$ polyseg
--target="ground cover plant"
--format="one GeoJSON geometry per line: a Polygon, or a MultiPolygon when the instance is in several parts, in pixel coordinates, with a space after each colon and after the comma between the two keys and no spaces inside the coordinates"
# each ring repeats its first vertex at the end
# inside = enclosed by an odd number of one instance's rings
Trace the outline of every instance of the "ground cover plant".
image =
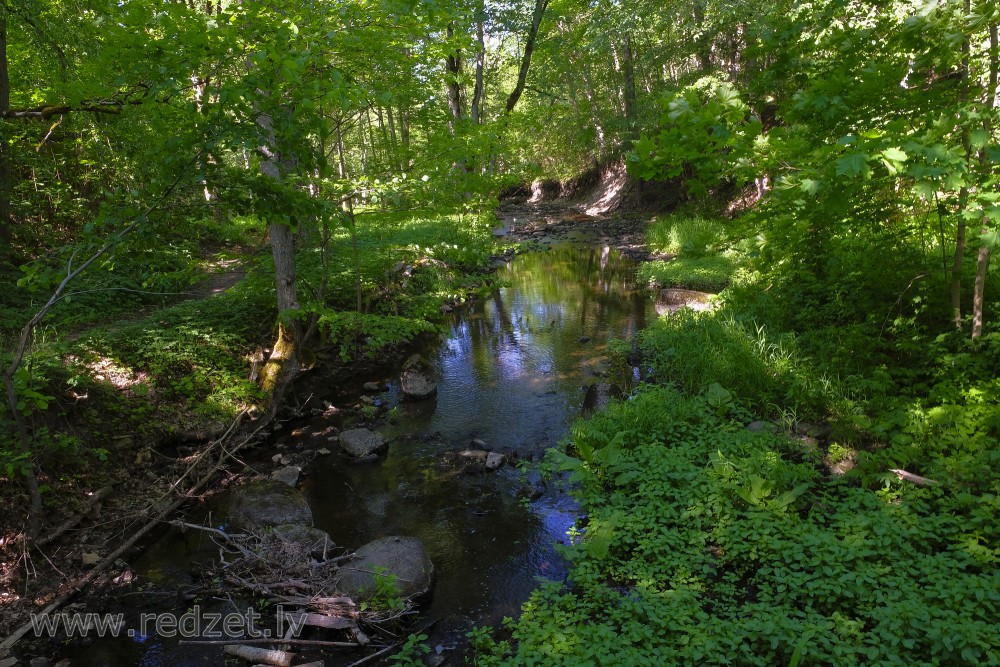
{"type": "Polygon", "coordinates": [[[828,478],[819,467],[819,454],[783,432],[747,431],[750,416],[736,396],[714,384],[700,394],[686,394],[669,387],[646,387],[630,399],[574,428],[569,454],[553,454],[556,467],[573,471],[586,520],[569,554],[574,566],[569,582],[544,584],[507,628],[509,634],[476,659],[480,665],[694,664],[731,665],[816,664],[998,664],[1000,654],[994,623],[1000,602],[995,521],[998,486],[996,479],[975,488],[917,487],[883,474],[863,485],[856,479],[828,478]]]}
{"type": "MultiPolygon", "coordinates": [[[[742,219],[717,240],[742,248],[734,280],[710,313],[684,310],[652,322],[635,341],[614,348],[621,361],[641,351],[646,381],[626,400],[576,426],[562,448],[549,453],[551,470],[569,474],[583,513],[567,553],[573,564],[568,582],[547,582],[494,637],[477,634],[477,665],[685,664],[774,665],[1000,664],[1000,647],[992,619],[1000,602],[1000,542],[995,520],[1000,493],[997,406],[998,341],[990,328],[979,342],[933,325],[938,309],[920,306],[932,298],[918,286],[903,305],[874,309],[907,274],[905,260],[892,273],[856,270],[881,255],[860,254],[820,285],[802,264],[771,263],[765,239],[747,243],[742,219]],[[924,486],[900,478],[899,469],[934,480],[924,486]],[[852,289],[865,291],[858,299],[837,298],[852,289]]],[[[655,229],[647,238],[654,252],[677,240],[655,229]]]]}

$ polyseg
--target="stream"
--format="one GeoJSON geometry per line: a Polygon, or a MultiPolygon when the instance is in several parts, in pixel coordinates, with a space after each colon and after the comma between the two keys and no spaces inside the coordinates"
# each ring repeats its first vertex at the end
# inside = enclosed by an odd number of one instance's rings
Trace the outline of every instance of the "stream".
{"type": "MultiPolygon", "coordinates": [[[[571,497],[551,487],[533,503],[524,498],[525,473],[509,464],[494,472],[472,475],[440,465],[442,454],[469,448],[474,439],[486,443],[484,448],[530,464],[567,435],[571,423],[581,415],[586,386],[598,382],[605,371],[608,340],[631,336],[655,316],[653,298],[633,288],[634,262],[608,246],[562,241],[547,244],[544,250],[520,255],[497,270],[504,288],[451,314],[446,336],[421,351],[438,373],[438,396],[425,401],[402,401],[397,376],[388,370],[382,376],[361,378],[334,389],[333,405],[356,404],[367,381],[382,382],[383,391],[372,396],[390,411],[372,427],[390,439],[389,453],[376,464],[352,464],[337,451],[315,460],[301,486],[311,504],[316,527],[328,532],[337,545],[352,548],[387,535],[409,535],[421,538],[436,569],[433,597],[419,609],[424,616],[438,620],[428,643],[447,654],[463,645],[465,633],[476,624],[496,625],[517,611],[541,578],[562,580],[568,567],[556,550],[579,514],[571,497]]],[[[140,613],[184,609],[189,604],[166,592],[193,583],[218,553],[205,535],[167,531],[132,564],[139,589],[119,600],[128,627],[133,627],[140,613]]],[[[63,648],[59,657],[71,657],[73,665],[146,666],[219,665],[222,648],[184,645],[151,632],[145,635],[108,637],[63,648]]],[[[322,447],[331,426],[351,428],[342,411],[292,425],[271,446],[279,452],[322,447]]],[[[349,664],[361,656],[326,657],[326,665],[349,664]]]]}

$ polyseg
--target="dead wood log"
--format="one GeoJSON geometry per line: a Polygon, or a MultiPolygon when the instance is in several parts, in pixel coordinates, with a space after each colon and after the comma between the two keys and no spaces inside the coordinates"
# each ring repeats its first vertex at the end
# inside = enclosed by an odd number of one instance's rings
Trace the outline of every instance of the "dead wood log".
{"type": "Polygon", "coordinates": [[[332,629],[347,629],[356,626],[356,622],[352,619],[341,616],[316,613],[303,612],[297,614],[287,612],[283,614],[284,618],[295,624],[332,629]]]}
{"type": "Polygon", "coordinates": [[[919,485],[927,486],[939,484],[938,481],[920,476],[900,469],[890,469],[901,481],[907,481],[919,485]]]}
{"type": "Polygon", "coordinates": [[[295,654],[288,652],[251,646],[235,644],[229,644],[224,647],[224,654],[239,658],[256,664],[260,663],[280,667],[290,667],[295,654]]]}

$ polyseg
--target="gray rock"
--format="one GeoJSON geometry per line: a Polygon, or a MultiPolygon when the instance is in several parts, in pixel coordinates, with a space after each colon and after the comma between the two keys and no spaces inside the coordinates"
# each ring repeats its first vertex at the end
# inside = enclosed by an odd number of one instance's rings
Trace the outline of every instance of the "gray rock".
{"type": "Polygon", "coordinates": [[[604,382],[591,384],[587,389],[584,401],[583,408],[584,412],[596,411],[601,412],[605,411],[613,399],[621,398],[623,394],[622,390],[618,386],[604,382]]]}
{"type": "Polygon", "coordinates": [[[793,428],[794,434],[808,436],[817,439],[825,439],[830,433],[830,429],[828,425],[822,424],[817,424],[809,422],[797,422],[793,428]]]}
{"type": "Polygon", "coordinates": [[[752,432],[776,432],[778,428],[777,424],[769,421],[762,421],[758,420],[747,424],[746,429],[752,432]]]}
{"type": "Polygon", "coordinates": [[[42,657],[36,657],[31,659],[29,663],[30,667],[51,667],[53,663],[48,658],[42,657]]]}
{"type": "Polygon", "coordinates": [[[427,593],[432,586],[434,569],[421,541],[414,537],[391,536],[366,544],[356,551],[355,558],[342,566],[335,579],[336,589],[357,599],[366,599],[375,592],[375,568],[383,568],[386,575],[395,575],[395,584],[401,596],[408,597],[418,597],[427,593]]]}
{"type": "Polygon", "coordinates": [[[370,392],[377,392],[381,390],[381,385],[377,382],[366,382],[363,386],[364,390],[370,392]]]}
{"type": "Polygon", "coordinates": [[[487,443],[481,439],[476,438],[471,441],[472,445],[478,448],[486,450],[487,443]]]}
{"type": "Polygon", "coordinates": [[[301,471],[301,469],[297,466],[288,466],[276,470],[271,473],[271,479],[281,482],[294,488],[298,483],[301,471]]]}
{"type": "Polygon", "coordinates": [[[387,442],[383,435],[368,429],[361,428],[344,431],[340,435],[340,445],[350,455],[358,459],[366,459],[379,455],[387,449],[387,442]]]}
{"type": "Polygon", "coordinates": [[[495,470],[499,468],[504,464],[505,458],[503,455],[496,452],[491,452],[486,456],[485,465],[488,470],[495,470]]]}
{"type": "Polygon", "coordinates": [[[55,663],[55,667],[70,667],[72,663],[69,659],[64,659],[55,663]]]}
{"type": "Polygon", "coordinates": [[[0,659],[0,667],[15,667],[18,663],[18,659],[14,656],[6,658],[0,659]]]}
{"type": "Polygon", "coordinates": [[[299,524],[312,527],[313,522],[311,510],[303,493],[282,482],[274,480],[258,480],[232,489],[229,503],[228,516],[230,525],[237,530],[271,527],[283,524],[299,524]]]}
{"type": "Polygon", "coordinates": [[[404,364],[401,372],[400,381],[404,397],[413,400],[421,400],[429,398],[436,394],[437,388],[434,369],[428,361],[419,355],[412,355],[404,364]]]}
{"type": "Polygon", "coordinates": [[[309,555],[321,560],[325,555],[329,556],[330,552],[335,548],[334,542],[326,532],[312,527],[295,524],[283,524],[274,527],[271,533],[274,539],[287,546],[286,550],[292,555],[296,552],[309,555]]]}

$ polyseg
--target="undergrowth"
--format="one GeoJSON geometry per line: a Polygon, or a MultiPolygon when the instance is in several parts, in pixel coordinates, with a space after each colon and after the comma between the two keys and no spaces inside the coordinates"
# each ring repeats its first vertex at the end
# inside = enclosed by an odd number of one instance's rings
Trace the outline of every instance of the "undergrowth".
{"type": "Polygon", "coordinates": [[[573,562],[570,585],[547,583],[524,605],[520,619],[507,621],[510,639],[497,642],[476,658],[479,665],[654,665],[677,664],[744,665],[833,664],[841,665],[1000,664],[1000,642],[994,630],[1000,607],[996,514],[1000,482],[993,480],[975,493],[956,488],[905,486],[884,474],[871,488],[822,476],[809,450],[780,433],[750,432],[743,425],[752,416],[714,388],[694,397],[669,387],[647,387],[630,399],[573,428],[570,455],[553,454],[554,465],[573,471],[586,520],[578,531],[577,544],[566,551],[573,562]]]}
{"type": "MultiPolygon", "coordinates": [[[[882,260],[876,251],[823,266],[822,280],[807,263],[776,264],[757,241],[712,237],[710,224],[673,218],[649,234],[651,250],[681,253],[674,261],[649,263],[638,271],[641,282],[707,288],[697,269],[729,262],[712,285],[728,285],[713,312],[681,311],[651,323],[638,337],[647,379],[628,399],[573,427],[570,439],[547,457],[550,470],[569,473],[584,516],[571,532],[569,581],[544,583],[502,631],[475,633],[476,665],[1000,665],[1000,643],[994,623],[1000,607],[1000,478],[993,472],[1000,467],[1000,332],[989,328],[979,341],[931,326],[941,314],[932,291],[903,270],[889,276],[874,270],[882,260]],[[895,469],[931,478],[927,486],[901,481],[895,469]]],[[[629,342],[612,347],[612,368],[634,353],[629,342]]]]}

